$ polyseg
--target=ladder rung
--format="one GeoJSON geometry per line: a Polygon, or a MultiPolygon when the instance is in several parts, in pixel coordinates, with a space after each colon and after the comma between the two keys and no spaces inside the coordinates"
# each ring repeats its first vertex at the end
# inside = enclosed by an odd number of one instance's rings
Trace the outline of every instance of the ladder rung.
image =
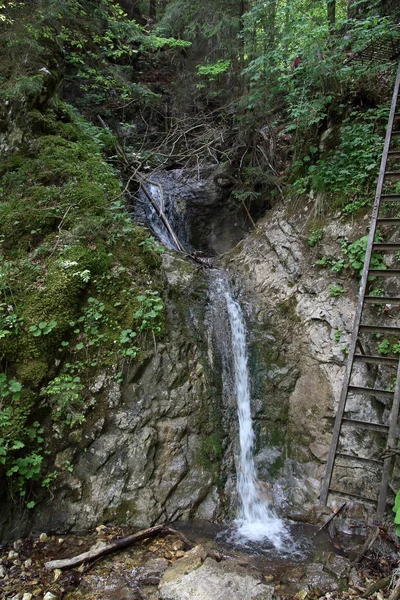
{"type": "Polygon", "coordinates": [[[377,464],[381,465],[383,461],[384,460],[379,460],[360,456],[347,454],[345,453],[337,452],[336,456],[347,459],[354,460],[362,462],[365,462],[377,464]]]}
{"type": "Polygon", "coordinates": [[[394,180],[400,180],[400,171],[389,171],[385,173],[385,179],[394,180]]]}
{"type": "Polygon", "coordinates": [[[353,498],[357,498],[363,500],[376,504],[377,503],[377,499],[372,499],[368,497],[364,496],[354,493],[346,491],[340,490],[335,489],[330,487],[329,490],[330,493],[339,494],[347,497],[348,496],[353,498]]]}
{"type": "Polygon", "coordinates": [[[389,335],[393,334],[394,335],[400,335],[400,327],[380,326],[361,324],[359,328],[360,332],[377,333],[381,333],[389,335]]]}
{"type": "Polygon", "coordinates": [[[399,202],[400,200],[400,194],[384,194],[382,195],[381,196],[381,201],[390,202],[399,202]]]}
{"type": "Polygon", "coordinates": [[[394,393],[393,391],[387,391],[387,390],[371,388],[359,386],[354,386],[350,385],[348,388],[348,392],[351,392],[355,394],[374,396],[392,397],[394,393]]]}
{"type": "Polygon", "coordinates": [[[393,150],[388,152],[388,158],[400,158],[400,150],[393,150]]]}
{"type": "Polygon", "coordinates": [[[397,366],[399,361],[397,358],[393,358],[385,356],[380,356],[364,355],[354,354],[354,360],[361,362],[375,364],[383,364],[393,366],[397,366]]]}
{"type": "MultiPolygon", "coordinates": [[[[377,222],[383,224],[396,224],[400,223],[400,218],[389,218],[379,217],[381,218],[377,218],[377,222]]],[[[400,156],[400,153],[399,154],[400,156]]]]}
{"type": "Polygon", "coordinates": [[[400,250],[400,243],[386,243],[376,242],[373,244],[373,248],[378,251],[385,250],[391,251],[392,250],[400,250]]]}
{"type": "Polygon", "coordinates": [[[395,119],[399,119],[400,117],[400,112],[396,112],[394,115],[394,117],[395,119]]]}
{"type": "Polygon", "coordinates": [[[391,133],[391,137],[400,137],[400,131],[395,130],[397,131],[392,131],[391,133]]]}
{"type": "Polygon", "coordinates": [[[365,296],[364,298],[364,302],[368,304],[385,304],[400,305],[400,297],[375,296],[365,296]]]}
{"type": "Polygon", "coordinates": [[[379,277],[383,277],[387,278],[391,277],[398,276],[400,275],[400,269],[369,269],[368,273],[372,276],[379,277]]]}
{"type": "Polygon", "coordinates": [[[365,421],[347,418],[343,418],[342,423],[355,426],[359,426],[361,428],[379,432],[383,432],[387,433],[389,426],[387,425],[365,421]]]}

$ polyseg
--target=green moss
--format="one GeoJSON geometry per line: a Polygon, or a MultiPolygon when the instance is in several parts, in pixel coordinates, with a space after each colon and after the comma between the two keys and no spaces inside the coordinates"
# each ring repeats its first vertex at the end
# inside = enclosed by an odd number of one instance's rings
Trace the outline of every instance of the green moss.
{"type": "Polygon", "coordinates": [[[49,365],[47,361],[40,359],[28,359],[21,363],[16,361],[15,370],[16,378],[27,386],[38,387],[49,375],[49,365]]]}
{"type": "Polygon", "coordinates": [[[219,432],[214,432],[203,438],[200,452],[199,461],[200,466],[214,473],[214,477],[217,478],[220,471],[220,464],[223,453],[222,449],[221,436],[219,432]]]}
{"type": "MultiPolygon", "coordinates": [[[[124,205],[117,178],[102,156],[97,130],[60,106],[50,111],[31,111],[27,124],[31,128],[25,144],[17,151],[0,161],[1,186],[0,201],[0,327],[5,333],[0,338],[0,355],[8,378],[14,378],[22,385],[21,402],[14,404],[9,394],[0,400],[3,422],[0,438],[18,441],[18,448],[8,444],[7,466],[26,456],[28,462],[43,451],[37,424],[33,432],[31,424],[38,421],[49,423],[58,417],[52,408],[55,399],[47,398],[45,391],[56,377],[62,376],[65,382],[77,380],[76,386],[82,387],[82,416],[89,411],[87,383],[97,370],[117,366],[121,369],[124,355],[132,360],[136,352],[142,352],[162,330],[162,311],[158,305],[156,318],[151,314],[145,327],[140,313],[140,295],[157,298],[162,285],[159,270],[161,258],[145,240],[149,238],[149,233],[133,225],[124,205]],[[133,346],[141,348],[129,353],[133,346]]],[[[41,454],[37,459],[41,465],[41,454]]]]}

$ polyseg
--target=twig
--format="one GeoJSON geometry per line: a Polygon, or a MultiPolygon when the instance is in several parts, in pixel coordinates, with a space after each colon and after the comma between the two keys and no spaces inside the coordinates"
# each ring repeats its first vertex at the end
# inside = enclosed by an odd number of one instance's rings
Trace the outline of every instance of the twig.
{"type": "Polygon", "coordinates": [[[243,199],[242,200],[242,204],[247,215],[254,228],[256,227],[256,225],[245,203],[243,199]]]}
{"type": "Polygon", "coordinates": [[[334,518],[336,518],[345,507],[347,503],[345,501],[339,508],[334,511],[334,512],[322,526],[318,529],[317,533],[321,531],[329,525],[334,518]]]}
{"type": "Polygon", "coordinates": [[[62,218],[58,226],[58,233],[57,240],[47,260],[49,261],[52,257],[56,250],[60,242],[61,237],[61,233],[62,227],[68,214],[70,210],[76,206],[77,205],[70,205],[67,209],[62,218]]]}
{"type": "Polygon", "coordinates": [[[359,564],[362,560],[368,551],[373,545],[377,538],[379,534],[380,529],[376,526],[371,532],[369,536],[367,538],[364,544],[354,561],[355,564],[359,564]]]}

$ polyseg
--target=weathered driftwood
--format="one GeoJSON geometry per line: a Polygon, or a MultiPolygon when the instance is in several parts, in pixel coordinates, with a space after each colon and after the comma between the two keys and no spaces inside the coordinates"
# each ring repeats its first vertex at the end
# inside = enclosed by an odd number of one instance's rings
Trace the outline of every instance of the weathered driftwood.
{"type": "Polygon", "coordinates": [[[70,558],[50,561],[45,563],[45,568],[49,570],[58,569],[65,569],[77,566],[86,561],[91,561],[101,556],[118,551],[130,546],[139,541],[167,533],[178,533],[171,529],[162,525],[161,525],[143,530],[129,536],[101,545],[97,545],[93,547],[88,551],[76,556],[70,558]]]}

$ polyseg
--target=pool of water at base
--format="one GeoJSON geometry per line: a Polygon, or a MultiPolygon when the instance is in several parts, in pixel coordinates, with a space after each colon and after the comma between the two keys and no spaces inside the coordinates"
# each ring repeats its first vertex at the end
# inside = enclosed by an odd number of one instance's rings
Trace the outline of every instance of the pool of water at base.
{"type": "Polygon", "coordinates": [[[171,525],[186,536],[191,542],[202,545],[210,552],[234,559],[250,564],[266,573],[274,573],[279,567],[317,562],[323,553],[330,552],[343,556],[344,554],[340,547],[334,543],[326,529],[321,530],[317,526],[301,523],[287,523],[286,525],[289,535],[284,547],[278,552],[270,543],[251,542],[237,538],[235,526],[220,525],[204,521],[197,520],[188,522],[176,522],[171,525]]]}

